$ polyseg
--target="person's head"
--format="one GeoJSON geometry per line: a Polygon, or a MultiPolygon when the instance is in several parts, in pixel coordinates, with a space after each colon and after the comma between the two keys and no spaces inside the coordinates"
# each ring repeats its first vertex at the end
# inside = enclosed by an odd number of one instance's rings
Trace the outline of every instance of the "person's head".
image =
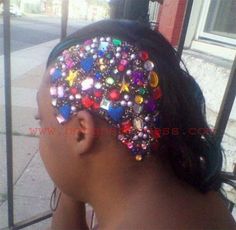
{"type": "Polygon", "coordinates": [[[40,87],[38,96],[41,125],[50,129],[52,135],[40,135],[40,151],[48,172],[60,189],[69,194],[76,197],[77,192],[81,194],[81,199],[86,199],[84,194],[89,194],[89,185],[93,180],[95,175],[102,180],[107,177],[113,177],[117,171],[123,170],[126,174],[141,167],[148,167],[148,162],[161,165],[163,159],[167,161],[177,176],[202,191],[206,191],[218,188],[217,180],[222,162],[222,155],[220,147],[216,143],[205,119],[205,109],[204,98],[198,85],[185,69],[181,68],[180,59],[176,52],[163,36],[136,22],[107,20],[92,24],[81,29],[69,36],[55,47],[49,56],[46,73],[40,87]],[[106,169],[109,175],[105,174],[106,169]]]}

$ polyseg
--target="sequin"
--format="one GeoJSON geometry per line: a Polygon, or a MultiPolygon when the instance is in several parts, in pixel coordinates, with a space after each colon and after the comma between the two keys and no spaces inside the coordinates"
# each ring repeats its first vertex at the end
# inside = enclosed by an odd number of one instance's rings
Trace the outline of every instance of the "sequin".
{"type": "Polygon", "coordinates": [[[159,81],[158,76],[156,72],[152,71],[149,76],[149,83],[152,88],[156,88],[158,85],[159,81]]]}

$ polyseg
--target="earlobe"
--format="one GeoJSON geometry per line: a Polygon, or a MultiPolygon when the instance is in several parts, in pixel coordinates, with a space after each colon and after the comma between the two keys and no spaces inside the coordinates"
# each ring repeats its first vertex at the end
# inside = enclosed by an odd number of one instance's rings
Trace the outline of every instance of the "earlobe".
{"type": "Polygon", "coordinates": [[[87,153],[92,146],[92,145],[94,141],[95,126],[93,118],[91,114],[87,111],[83,111],[85,110],[78,112],[77,116],[76,114],[76,119],[77,127],[78,127],[76,131],[76,152],[81,155],[87,153]]]}

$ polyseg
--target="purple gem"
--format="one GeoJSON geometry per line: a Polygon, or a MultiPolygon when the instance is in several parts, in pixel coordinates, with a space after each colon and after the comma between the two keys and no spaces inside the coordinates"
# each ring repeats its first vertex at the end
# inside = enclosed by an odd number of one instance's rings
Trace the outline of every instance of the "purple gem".
{"type": "Polygon", "coordinates": [[[94,42],[91,40],[86,40],[84,43],[84,45],[90,45],[94,42]]]}
{"type": "Polygon", "coordinates": [[[137,85],[142,85],[144,82],[144,77],[143,72],[139,71],[134,71],[132,74],[133,82],[137,85]]]}
{"type": "Polygon", "coordinates": [[[157,109],[157,105],[155,100],[153,99],[149,99],[147,103],[146,102],[145,107],[146,111],[151,113],[155,111],[157,109]]]}

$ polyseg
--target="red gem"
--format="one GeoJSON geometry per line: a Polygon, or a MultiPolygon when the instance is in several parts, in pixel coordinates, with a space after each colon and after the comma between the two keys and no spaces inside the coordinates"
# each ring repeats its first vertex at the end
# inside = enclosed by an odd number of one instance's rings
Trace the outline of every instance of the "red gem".
{"type": "Polygon", "coordinates": [[[93,109],[98,110],[100,108],[100,104],[96,103],[93,104],[93,109]]]}
{"type": "Polygon", "coordinates": [[[86,108],[90,108],[94,103],[94,101],[90,98],[87,96],[86,95],[83,99],[82,97],[82,101],[81,101],[84,107],[86,108]]]}
{"type": "Polygon", "coordinates": [[[139,54],[140,57],[142,61],[144,61],[148,60],[149,56],[148,52],[144,51],[141,51],[139,54]]]}
{"type": "Polygon", "coordinates": [[[131,121],[126,121],[122,123],[121,126],[121,132],[124,133],[129,133],[131,131],[132,125],[131,121]]]}
{"type": "Polygon", "coordinates": [[[100,98],[102,95],[102,91],[100,90],[95,90],[94,92],[94,96],[100,98]]]}
{"type": "Polygon", "coordinates": [[[125,66],[120,64],[118,67],[118,71],[121,72],[123,72],[125,70],[125,66]]]}
{"type": "Polygon", "coordinates": [[[120,92],[116,89],[114,89],[110,91],[109,96],[110,99],[115,101],[118,100],[119,100],[120,96],[120,92]]]}
{"type": "Polygon", "coordinates": [[[152,135],[155,139],[159,139],[161,136],[161,134],[160,129],[156,128],[152,129],[154,130],[151,130],[152,135]]]}
{"type": "Polygon", "coordinates": [[[159,86],[158,89],[157,87],[154,91],[153,89],[153,98],[157,100],[158,99],[160,99],[162,95],[162,92],[159,86]]]}
{"type": "Polygon", "coordinates": [[[75,88],[71,88],[70,91],[72,95],[73,95],[77,94],[78,90],[75,88]]]}

